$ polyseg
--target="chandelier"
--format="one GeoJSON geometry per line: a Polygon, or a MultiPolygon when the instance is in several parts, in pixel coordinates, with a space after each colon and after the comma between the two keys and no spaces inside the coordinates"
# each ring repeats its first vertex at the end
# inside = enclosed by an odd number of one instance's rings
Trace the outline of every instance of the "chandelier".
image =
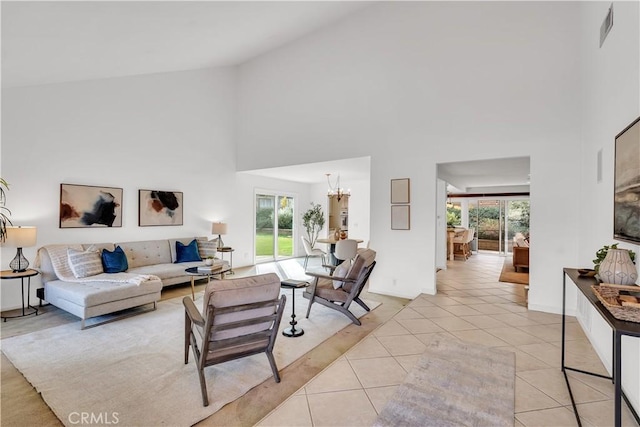
{"type": "Polygon", "coordinates": [[[327,173],[326,175],[329,189],[328,187],[327,196],[336,196],[339,202],[345,195],[350,197],[350,190],[348,189],[345,191],[340,185],[340,176],[338,175],[335,185],[332,185],[330,178],[331,174],[327,173]]]}

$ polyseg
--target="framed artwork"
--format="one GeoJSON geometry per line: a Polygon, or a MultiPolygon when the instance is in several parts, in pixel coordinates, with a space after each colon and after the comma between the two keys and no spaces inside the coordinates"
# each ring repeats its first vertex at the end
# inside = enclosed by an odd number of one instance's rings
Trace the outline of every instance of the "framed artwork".
{"type": "Polygon", "coordinates": [[[410,205],[391,205],[391,230],[410,230],[410,205]]]}
{"type": "Polygon", "coordinates": [[[103,227],[122,227],[122,204],[123,188],[80,185],[62,183],[60,187],[60,201],[59,228],[80,228],[103,227]]]}
{"type": "Polygon", "coordinates": [[[640,244],[640,198],[640,116],[615,137],[614,203],[614,239],[640,244]]]}
{"type": "Polygon", "coordinates": [[[183,193],[174,191],[148,190],[139,190],[139,226],[176,226],[183,225],[183,193]]]}
{"type": "Polygon", "coordinates": [[[405,178],[401,179],[391,179],[391,204],[406,204],[410,203],[410,182],[409,178],[405,178]]]}

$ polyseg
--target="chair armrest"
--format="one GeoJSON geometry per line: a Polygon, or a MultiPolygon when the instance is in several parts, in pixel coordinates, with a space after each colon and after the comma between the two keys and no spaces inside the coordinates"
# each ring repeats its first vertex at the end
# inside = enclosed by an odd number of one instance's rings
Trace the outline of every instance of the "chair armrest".
{"type": "Polygon", "coordinates": [[[332,276],[319,273],[311,272],[305,272],[306,275],[317,278],[322,278],[330,280],[338,280],[344,282],[355,282],[356,280],[357,279],[352,279],[332,276]]]}
{"type": "Polygon", "coordinates": [[[197,309],[192,299],[188,297],[183,297],[183,304],[185,308],[185,312],[191,321],[195,324],[199,326],[204,327],[205,322],[201,314],[197,309]]]}

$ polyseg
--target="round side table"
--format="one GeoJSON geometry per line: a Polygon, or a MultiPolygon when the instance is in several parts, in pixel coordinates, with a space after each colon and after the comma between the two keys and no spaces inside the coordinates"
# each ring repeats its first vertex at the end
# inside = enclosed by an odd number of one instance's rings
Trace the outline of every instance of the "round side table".
{"type": "Polygon", "coordinates": [[[0,316],[5,322],[9,318],[15,318],[27,316],[34,314],[38,315],[38,308],[34,307],[30,305],[30,281],[31,277],[38,275],[38,271],[32,269],[28,269],[22,272],[15,272],[11,270],[4,270],[0,271],[0,279],[4,280],[15,279],[20,279],[22,291],[21,293],[22,299],[22,307],[21,314],[15,315],[7,315],[1,314],[0,316]],[[27,278],[27,291],[26,306],[25,303],[24,279],[27,278]]]}
{"type": "Polygon", "coordinates": [[[234,249],[231,247],[218,247],[216,251],[222,253],[221,257],[223,261],[224,259],[224,253],[229,253],[230,255],[230,269],[228,273],[230,275],[234,274],[233,269],[233,255],[234,249]]]}

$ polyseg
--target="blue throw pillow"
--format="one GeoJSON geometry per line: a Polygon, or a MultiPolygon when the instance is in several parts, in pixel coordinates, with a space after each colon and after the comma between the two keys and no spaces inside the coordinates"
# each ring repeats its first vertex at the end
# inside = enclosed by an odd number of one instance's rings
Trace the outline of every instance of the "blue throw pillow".
{"type": "Polygon", "coordinates": [[[179,241],[176,241],[176,263],[200,261],[202,260],[199,254],[196,238],[187,245],[185,245],[179,241]]]}
{"type": "Polygon", "coordinates": [[[121,247],[117,246],[114,251],[109,251],[105,248],[102,252],[102,262],[105,273],[114,273],[123,272],[128,269],[128,263],[126,255],[121,247]]]}

